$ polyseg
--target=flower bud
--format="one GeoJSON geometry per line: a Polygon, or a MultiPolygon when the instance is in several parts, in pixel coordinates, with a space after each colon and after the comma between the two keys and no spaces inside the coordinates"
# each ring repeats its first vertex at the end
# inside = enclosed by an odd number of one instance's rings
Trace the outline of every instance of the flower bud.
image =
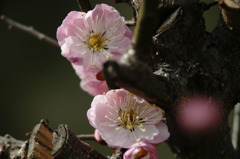
{"type": "Polygon", "coordinates": [[[124,157],[122,158],[127,159],[158,159],[158,154],[156,149],[153,145],[145,143],[141,142],[143,143],[139,143],[135,144],[129,149],[124,153],[124,157]]]}

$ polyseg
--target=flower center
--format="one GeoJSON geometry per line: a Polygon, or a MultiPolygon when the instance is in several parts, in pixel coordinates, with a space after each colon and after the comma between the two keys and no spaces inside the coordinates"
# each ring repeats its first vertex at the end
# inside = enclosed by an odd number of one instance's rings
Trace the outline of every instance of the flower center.
{"type": "MultiPolygon", "coordinates": [[[[115,127],[116,131],[117,131],[123,128],[124,129],[128,130],[133,133],[134,133],[135,129],[139,129],[142,132],[147,132],[146,125],[154,125],[161,121],[162,120],[163,113],[164,111],[154,105],[149,104],[143,105],[139,103],[134,99],[134,95],[130,93],[124,98],[120,98],[118,102],[114,99],[114,105],[116,106],[110,107],[112,108],[106,111],[108,112],[105,116],[105,118],[109,120],[110,123],[102,124],[100,125],[103,126],[115,127]]],[[[140,140],[136,138],[136,142],[140,140]]],[[[107,102],[104,104],[108,104],[107,102]]]]}
{"type": "Polygon", "coordinates": [[[134,112],[133,108],[127,109],[126,107],[124,110],[120,109],[119,112],[118,120],[120,120],[122,124],[120,125],[126,129],[131,130],[129,131],[134,131],[134,127],[138,125],[139,125],[138,118],[140,117],[134,112]]]}
{"type": "Polygon", "coordinates": [[[95,51],[102,51],[100,50],[104,49],[104,43],[106,40],[107,39],[103,38],[102,34],[92,34],[94,33],[90,34],[90,35],[87,41],[88,48],[94,52],[95,51]]]}
{"type": "Polygon", "coordinates": [[[134,104],[130,102],[132,106],[118,109],[117,112],[117,120],[118,122],[116,130],[120,129],[121,127],[128,130],[132,132],[134,131],[136,127],[141,128],[139,129],[143,132],[145,132],[147,131],[144,125],[155,124],[161,120],[161,116],[163,112],[164,111],[155,107],[157,106],[149,105],[140,108],[140,106],[138,105],[134,105],[134,104]]]}

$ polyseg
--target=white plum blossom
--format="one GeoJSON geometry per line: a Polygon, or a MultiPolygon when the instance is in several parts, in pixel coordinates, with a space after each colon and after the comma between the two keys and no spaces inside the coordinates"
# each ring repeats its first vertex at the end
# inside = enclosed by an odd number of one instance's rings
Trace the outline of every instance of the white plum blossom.
{"type": "Polygon", "coordinates": [[[99,134],[102,138],[110,147],[119,148],[130,148],[133,144],[142,142],[154,144],[158,144],[164,141],[169,137],[169,133],[166,124],[162,122],[164,114],[163,110],[156,106],[148,103],[141,98],[134,95],[122,89],[112,90],[108,91],[105,95],[99,95],[95,96],[93,100],[90,108],[87,113],[88,118],[91,125],[98,130],[99,134]]]}

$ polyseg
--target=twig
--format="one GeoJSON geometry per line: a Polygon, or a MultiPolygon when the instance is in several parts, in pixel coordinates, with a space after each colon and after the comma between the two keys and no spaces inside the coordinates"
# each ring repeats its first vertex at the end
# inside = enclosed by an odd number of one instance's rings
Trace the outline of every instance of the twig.
{"type": "Polygon", "coordinates": [[[3,15],[1,17],[0,15],[0,20],[1,20],[7,24],[8,24],[10,28],[13,27],[19,30],[27,33],[40,40],[50,44],[56,47],[59,47],[58,42],[54,39],[36,30],[32,27],[28,26],[26,26],[18,22],[7,17],[3,15]]]}
{"type": "Polygon", "coordinates": [[[232,140],[233,146],[235,150],[239,149],[240,145],[240,137],[239,139],[240,135],[240,103],[239,103],[235,106],[234,113],[233,126],[232,131],[233,129],[232,134],[232,140]]]}
{"type": "Polygon", "coordinates": [[[82,135],[77,135],[78,138],[82,140],[95,140],[94,134],[80,134],[82,135]]]}
{"type": "Polygon", "coordinates": [[[89,1],[90,0],[77,0],[79,7],[81,11],[86,12],[92,9],[91,5],[89,1]]]}
{"type": "Polygon", "coordinates": [[[135,26],[136,24],[135,20],[126,20],[125,23],[125,25],[130,26],[135,26]]]}

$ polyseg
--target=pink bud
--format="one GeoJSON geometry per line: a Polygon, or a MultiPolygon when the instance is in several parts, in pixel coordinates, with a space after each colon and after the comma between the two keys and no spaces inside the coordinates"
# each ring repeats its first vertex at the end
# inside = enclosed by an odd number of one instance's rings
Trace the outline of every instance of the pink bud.
{"type": "Polygon", "coordinates": [[[158,154],[156,149],[153,145],[145,143],[141,142],[143,143],[138,143],[134,144],[131,148],[126,151],[124,155],[124,159],[158,159],[158,154]]]}
{"type": "Polygon", "coordinates": [[[177,107],[177,111],[176,113],[177,117],[177,121],[180,127],[182,127],[184,131],[193,132],[202,132],[206,131],[213,130],[220,124],[221,118],[221,111],[220,105],[216,100],[211,97],[197,96],[192,96],[192,97],[182,100],[177,107]]]}

